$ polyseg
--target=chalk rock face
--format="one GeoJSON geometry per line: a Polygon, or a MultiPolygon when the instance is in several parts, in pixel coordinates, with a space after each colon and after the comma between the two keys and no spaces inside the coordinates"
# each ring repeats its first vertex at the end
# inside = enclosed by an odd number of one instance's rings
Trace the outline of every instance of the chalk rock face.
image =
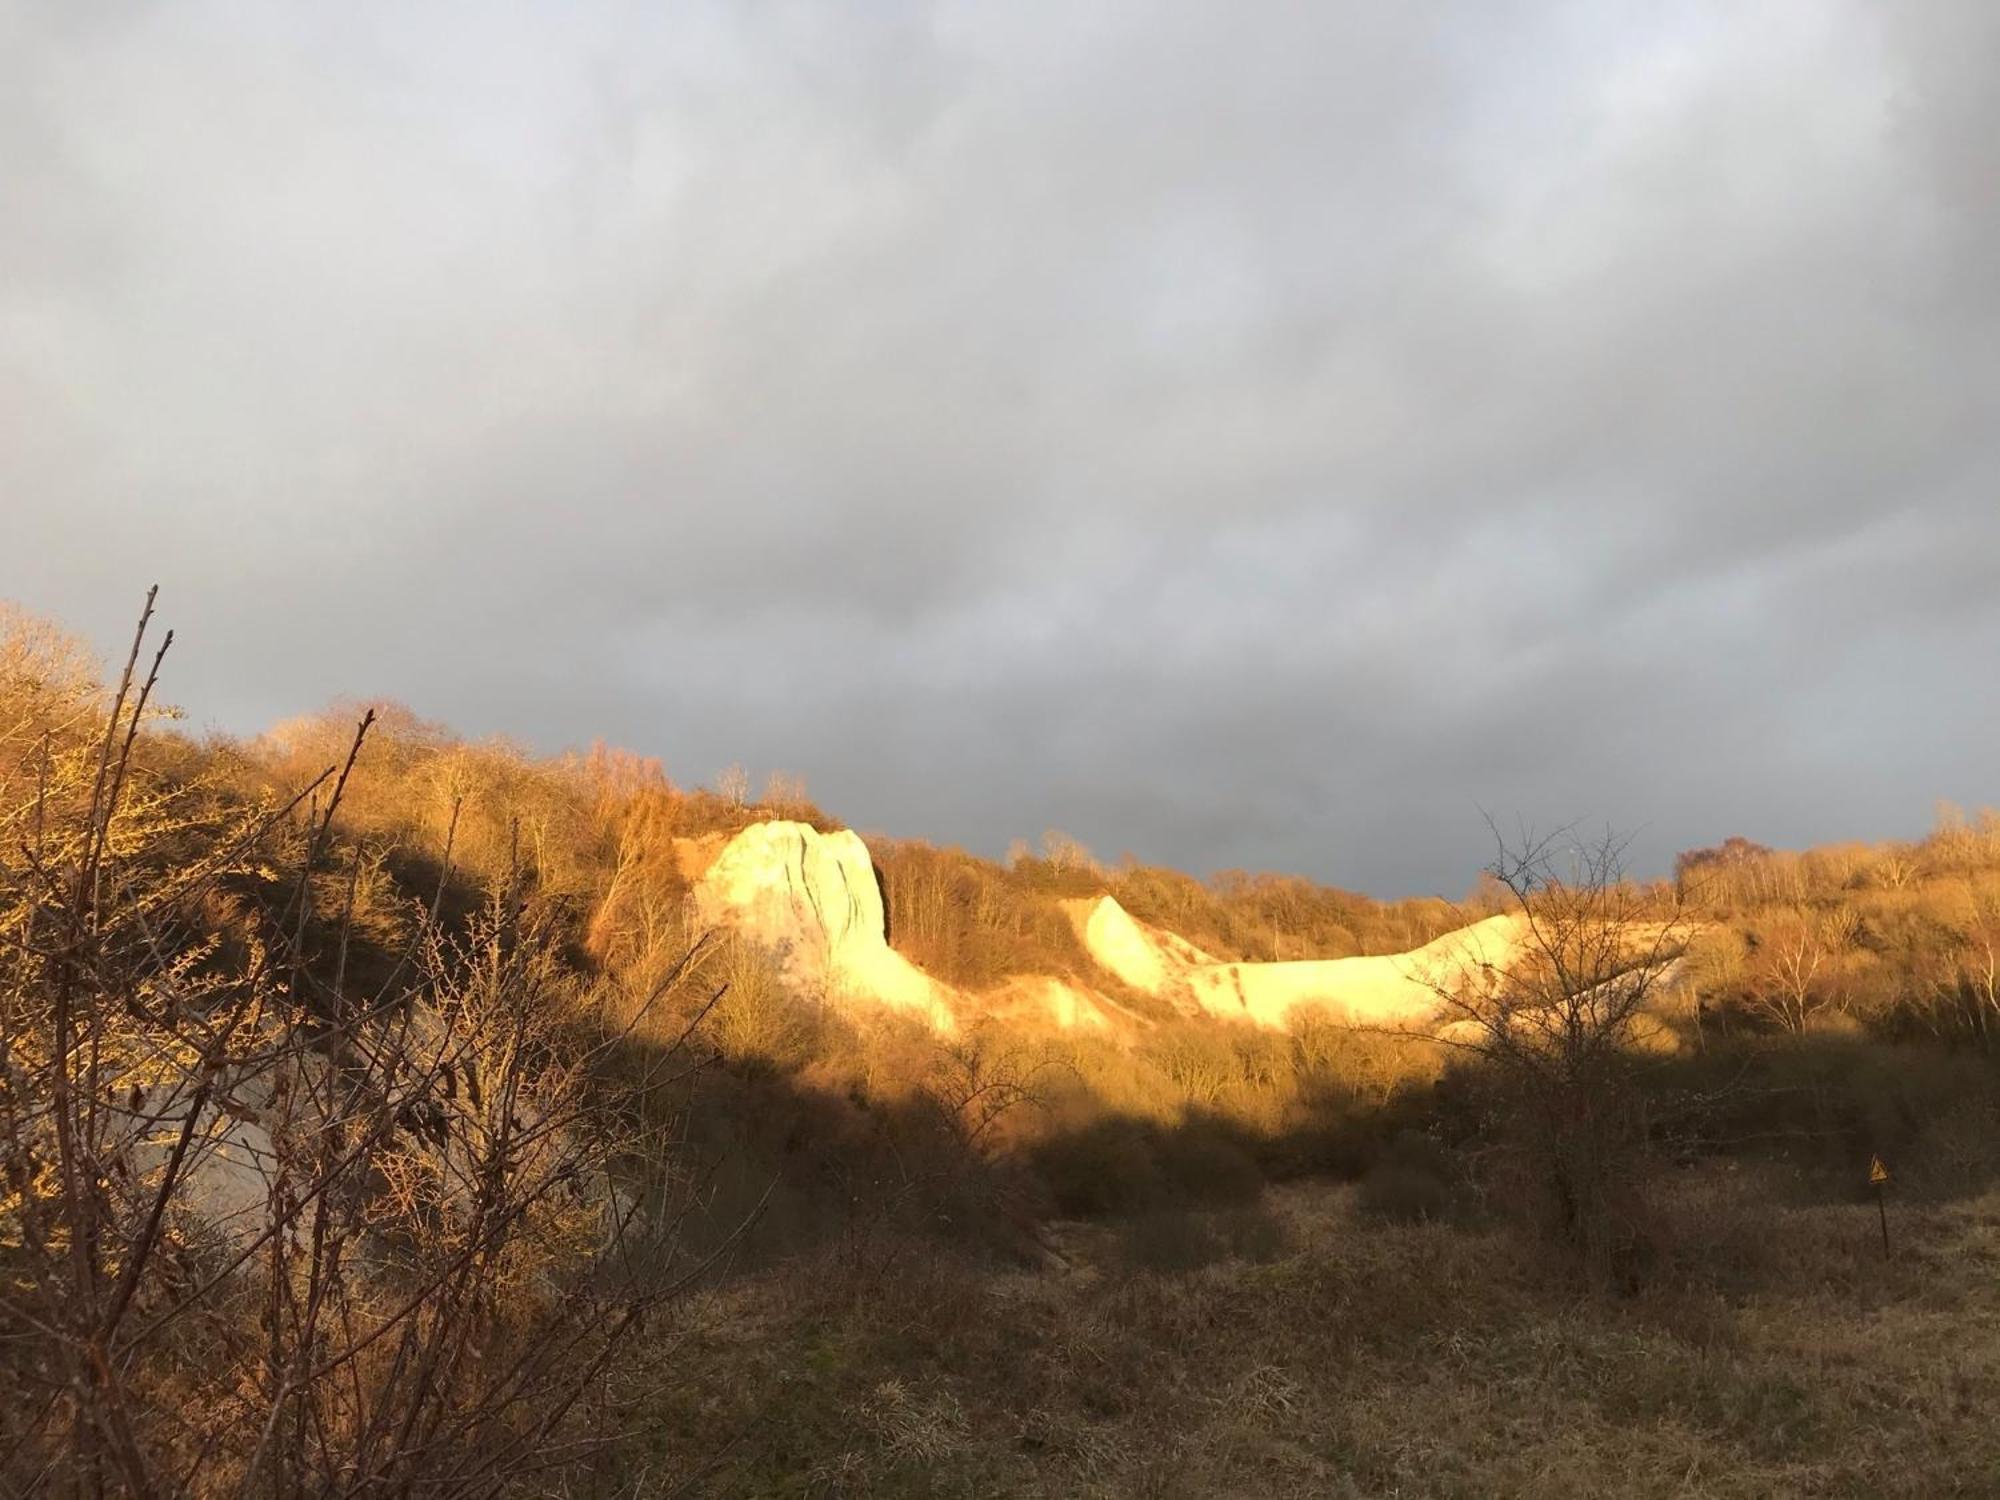
{"type": "MultiPolygon", "coordinates": [[[[767,821],[686,850],[697,915],[705,925],[727,926],[773,954],[789,987],[841,1003],[874,1001],[950,1035],[965,1020],[991,1016],[1051,1023],[1060,1028],[1130,1036],[1153,1024],[1071,975],[1017,975],[990,991],[968,994],[933,979],[888,945],[883,897],[867,847],[851,830],[823,834],[800,822],[767,821]]],[[[1335,960],[1262,963],[1224,963],[1181,937],[1135,919],[1109,896],[1065,902],[1065,909],[1093,963],[1131,989],[1164,1001],[1186,1015],[1239,1021],[1282,1031],[1313,1011],[1353,1024],[1429,1028],[1445,1019],[1438,993],[1483,970],[1503,971],[1518,958],[1521,937],[1515,918],[1502,916],[1470,925],[1409,953],[1335,960]]]]}
{"type": "Polygon", "coordinates": [[[1449,988],[1481,968],[1504,970],[1519,953],[1517,920],[1505,915],[1468,926],[1409,953],[1333,960],[1242,963],[1221,962],[1180,937],[1139,922],[1109,896],[1068,903],[1069,914],[1092,961],[1127,985],[1171,1002],[1185,1013],[1246,1021],[1278,1030],[1292,1023],[1294,1011],[1319,1010],[1338,1020],[1367,1025],[1422,1025],[1434,1021],[1441,1006],[1437,988],[1449,988]]]}
{"type": "Polygon", "coordinates": [[[1199,1013],[1200,1008],[1193,998],[1190,976],[1196,970],[1219,962],[1211,955],[1177,935],[1137,921],[1111,896],[1065,901],[1064,908],[1091,960],[1126,985],[1145,994],[1170,1000],[1186,1013],[1199,1013]]]}
{"type": "Polygon", "coordinates": [[[1504,914],[1459,929],[1408,953],[1329,960],[1219,964],[1193,971],[1188,978],[1197,1002],[1207,1014],[1251,1021],[1264,1027],[1285,1028],[1301,1010],[1317,1009],[1337,1020],[1366,1025],[1419,1026],[1435,1022],[1442,1007],[1439,993],[1484,970],[1505,971],[1521,952],[1518,919],[1504,914]]]}
{"type": "Polygon", "coordinates": [[[949,988],[930,978],[887,944],[882,894],[868,849],[852,830],[822,833],[801,822],[769,821],[751,825],[727,841],[694,888],[697,916],[705,925],[727,925],[774,954],[787,983],[803,993],[822,993],[833,999],[866,998],[920,1018],[940,1033],[957,1029],[949,988]]]}

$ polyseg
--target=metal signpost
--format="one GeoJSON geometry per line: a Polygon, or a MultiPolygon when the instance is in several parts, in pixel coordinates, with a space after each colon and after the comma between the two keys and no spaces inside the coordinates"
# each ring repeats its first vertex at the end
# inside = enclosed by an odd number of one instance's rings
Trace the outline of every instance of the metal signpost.
{"type": "Polygon", "coordinates": [[[1880,1221],[1883,1252],[1886,1260],[1890,1253],[1890,1243],[1886,1217],[1885,1188],[1890,1180],[1889,1170],[1878,1155],[1871,1155],[1871,1159],[1868,1180],[1875,1193],[1880,1221]]]}

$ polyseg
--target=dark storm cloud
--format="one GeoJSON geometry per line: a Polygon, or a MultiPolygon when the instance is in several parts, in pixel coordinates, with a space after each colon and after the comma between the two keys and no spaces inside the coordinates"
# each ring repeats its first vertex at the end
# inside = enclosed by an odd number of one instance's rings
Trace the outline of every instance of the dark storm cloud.
{"type": "Polygon", "coordinates": [[[1995,188],[1997,13],[1983,4],[1565,5],[735,5],[295,9],[247,5],[0,7],[0,589],[110,640],[142,584],[157,578],[184,642],[174,690],[198,717],[243,729],[343,694],[389,693],[462,727],[556,745],[605,734],[700,780],[730,760],[800,771],[855,824],[999,848],[1047,826],[1187,867],[1288,867],[1380,890],[1463,889],[1484,850],[1480,812],[1639,826],[1644,861],[1736,831],[1778,841],[1917,832],[1936,797],[1996,801],[2000,421],[2000,194],[1995,188]]]}

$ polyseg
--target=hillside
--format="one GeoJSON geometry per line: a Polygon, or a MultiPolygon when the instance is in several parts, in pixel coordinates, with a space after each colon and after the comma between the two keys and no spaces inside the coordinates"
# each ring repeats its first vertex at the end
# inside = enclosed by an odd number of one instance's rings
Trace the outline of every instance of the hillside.
{"type": "Polygon", "coordinates": [[[863,839],[781,780],[764,797],[677,786],[655,762],[604,748],[543,759],[384,707],[332,711],[248,740],[184,736],[140,665],[110,683],[58,627],[13,615],[0,636],[0,971],[9,1069],[0,1081],[10,1486],[84,1453],[114,1491],[201,1470],[207,1492],[283,1492],[264,1464],[342,1494],[350,1476],[461,1475],[469,1493],[543,1493],[534,1454],[576,1453],[568,1481],[642,1495],[661,1472],[711,1493],[975,1493],[1322,1493],[1336,1483],[1428,1493],[1598,1493],[1641,1450],[1689,1493],[1874,1492],[1895,1453],[1918,1492],[1973,1487],[1996,1459],[1959,1413],[2000,1394],[2000,1348],[1969,1266],[1999,1227],[2000,820],[1948,815],[1919,843],[1779,852],[1737,840],[1686,855],[1672,882],[1624,880],[1610,839],[1580,871],[1503,848],[1478,903],[1379,903],[1293,879],[1102,867],[1064,840],[1004,864],[915,843],[863,839]],[[1914,1403],[1881,1398],[1928,1340],[1955,1372],[1914,1403]],[[1883,1280],[1864,1168],[1891,1164],[1895,1236],[1883,1280]]]}
{"type": "Polygon", "coordinates": [[[927,975],[889,944],[886,913],[868,847],[850,830],[822,833],[807,824],[778,820],[754,823],[717,847],[691,848],[679,866],[693,877],[692,909],[703,928],[724,928],[758,945],[776,963],[788,991],[916,1016],[941,1036],[996,1019],[1089,1029],[1134,1040],[1158,1022],[1115,999],[1113,989],[1131,990],[1170,1007],[1175,1016],[1242,1022],[1280,1032],[1309,1015],[1327,1021],[1420,1028],[1437,1019],[1447,995],[1471,969],[1504,970],[1520,946],[1519,918],[1505,914],[1469,924],[1406,954],[1281,962],[1221,962],[1178,935],[1136,920],[1110,895],[1060,899],[1088,963],[1060,972],[1018,973],[984,989],[955,987],[927,975]]]}

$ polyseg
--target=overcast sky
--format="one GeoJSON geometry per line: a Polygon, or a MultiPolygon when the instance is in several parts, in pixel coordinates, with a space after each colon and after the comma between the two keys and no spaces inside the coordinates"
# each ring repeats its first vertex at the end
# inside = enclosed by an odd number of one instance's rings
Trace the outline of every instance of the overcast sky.
{"type": "Polygon", "coordinates": [[[855,826],[998,851],[1049,826],[1155,862],[1295,870],[1379,893],[1463,892],[1487,851],[1482,814],[1638,828],[1642,865],[1734,832],[1781,844],[1921,833],[1936,799],[2000,801],[2000,8],[1988,0],[1557,3],[1046,4],[63,4],[0,0],[0,591],[113,645],[151,581],[181,637],[168,689],[197,723],[245,732],[344,695],[388,695],[472,734],[506,733],[548,750],[605,736],[700,782],[731,762],[803,773],[820,802],[855,826]]]}

